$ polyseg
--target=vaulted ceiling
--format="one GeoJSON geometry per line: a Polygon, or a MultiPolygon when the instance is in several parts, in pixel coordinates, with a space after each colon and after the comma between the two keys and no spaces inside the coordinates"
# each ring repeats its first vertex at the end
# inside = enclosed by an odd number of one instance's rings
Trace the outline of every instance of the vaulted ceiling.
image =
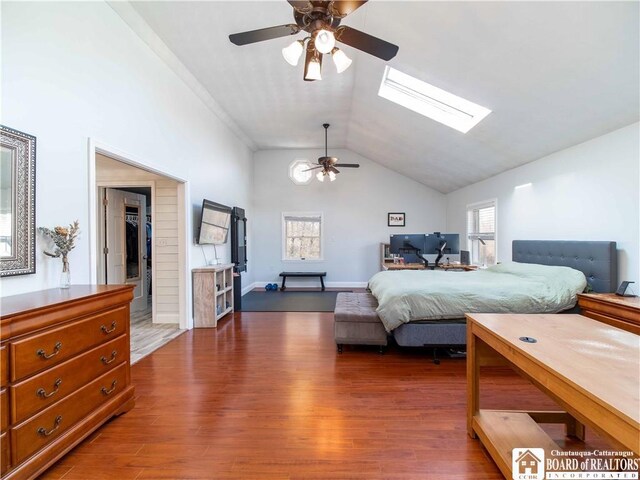
{"type": "Polygon", "coordinates": [[[157,1],[131,2],[132,6],[259,149],[322,147],[324,122],[331,123],[329,147],[349,149],[442,192],[446,193],[640,120],[640,71],[639,2],[404,2],[371,0],[342,22],[400,46],[399,53],[388,65],[492,110],[491,114],[466,135],[378,97],[377,93],[386,62],[348,47],[343,49],[355,61],[347,71],[337,75],[331,61],[323,62],[323,81],[303,82],[301,65],[293,68],[283,60],[280,50],[292,41],[291,36],[240,47],[230,44],[228,34],[294,22],[290,5],[284,0],[264,2],[209,2],[157,1]]]}

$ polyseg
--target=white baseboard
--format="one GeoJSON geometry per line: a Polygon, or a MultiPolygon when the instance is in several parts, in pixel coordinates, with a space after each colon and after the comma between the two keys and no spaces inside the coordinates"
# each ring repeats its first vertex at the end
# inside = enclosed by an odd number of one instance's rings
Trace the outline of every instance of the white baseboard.
{"type": "MultiPolygon", "coordinates": [[[[259,287],[259,283],[257,282],[255,282],[251,284],[242,288],[242,296],[243,296],[255,288],[259,287]]],[[[264,286],[267,282],[263,283],[261,285],[264,286]]]]}
{"type": "MultiPolygon", "coordinates": [[[[330,288],[366,288],[368,282],[325,282],[325,287],[330,288]]],[[[267,281],[257,281],[242,289],[242,296],[254,289],[263,289],[266,284],[271,283],[275,283],[280,287],[281,282],[267,281]]],[[[316,285],[310,282],[299,282],[287,280],[286,286],[292,288],[315,287],[320,287],[319,282],[316,285]]]]}
{"type": "Polygon", "coordinates": [[[179,325],[179,314],[177,313],[164,314],[160,313],[156,313],[153,319],[153,324],[174,324],[179,325]]]}

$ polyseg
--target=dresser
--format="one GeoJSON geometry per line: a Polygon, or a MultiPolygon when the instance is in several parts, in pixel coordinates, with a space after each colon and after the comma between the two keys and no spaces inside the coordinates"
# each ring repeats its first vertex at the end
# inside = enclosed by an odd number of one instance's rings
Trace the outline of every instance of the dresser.
{"type": "Polygon", "coordinates": [[[627,297],[616,295],[612,293],[591,293],[587,294],[578,294],[578,304],[581,310],[582,315],[601,321],[636,334],[640,334],[640,297],[627,297]]]}
{"type": "Polygon", "coordinates": [[[0,412],[1,422],[0,445],[0,473],[3,479],[34,478],[113,416],[124,413],[134,406],[134,390],[130,378],[129,304],[133,297],[133,285],[79,285],[66,289],[53,289],[2,298],[0,322],[0,412]]]}

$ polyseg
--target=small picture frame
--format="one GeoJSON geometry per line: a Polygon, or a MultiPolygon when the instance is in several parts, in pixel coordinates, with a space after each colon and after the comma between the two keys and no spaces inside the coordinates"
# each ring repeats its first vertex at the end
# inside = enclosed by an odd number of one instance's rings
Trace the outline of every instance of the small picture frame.
{"type": "Polygon", "coordinates": [[[388,215],[388,226],[393,227],[404,227],[405,225],[405,214],[403,211],[402,213],[398,212],[389,212],[388,215]]]}

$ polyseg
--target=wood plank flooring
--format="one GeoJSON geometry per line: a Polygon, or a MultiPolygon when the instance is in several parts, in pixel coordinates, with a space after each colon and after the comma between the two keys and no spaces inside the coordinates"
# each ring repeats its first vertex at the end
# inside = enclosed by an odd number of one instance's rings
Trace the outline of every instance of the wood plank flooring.
{"type": "MultiPolygon", "coordinates": [[[[466,433],[465,359],[443,359],[441,365],[432,364],[428,351],[391,348],[384,356],[369,348],[348,348],[338,356],[333,339],[333,315],[329,313],[238,313],[220,322],[217,329],[196,329],[183,334],[131,367],[137,397],[134,409],[106,424],[43,475],[43,479],[288,479],[377,479],[400,480],[502,479],[500,472],[476,440],[471,440],[466,433]]],[[[550,400],[506,368],[483,377],[483,408],[557,409],[550,400]]],[[[559,426],[549,431],[559,444],[567,444],[559,426]]],[[[601,442],[589,433],[591,442],[601,442]]]]}
{"type": "Polygon", "coordinates": [[[132,365],[181,334],[186,330],[181,330],[177,324],[154,324],[152,321],[152,308],[150,304],[147,309],[139,312],[130,313],[130,327],[131,349],[130,356],[132,365]]]}

